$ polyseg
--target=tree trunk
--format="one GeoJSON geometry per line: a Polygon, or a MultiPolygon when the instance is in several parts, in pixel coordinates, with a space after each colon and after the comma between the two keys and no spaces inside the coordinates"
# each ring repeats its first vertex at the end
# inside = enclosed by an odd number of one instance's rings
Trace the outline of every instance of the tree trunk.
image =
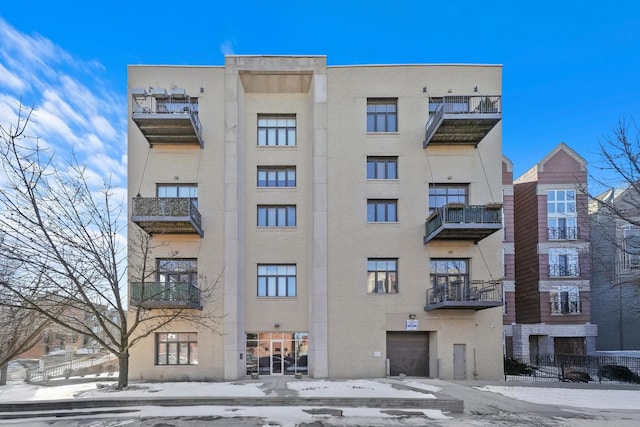
{"type": "Polygon", "coordinates": [[[119,368],[118,379],[118,384],[117,389],[122,390],[128,386],[128,370],[129,354],[127,349],[118,355],[119,368]]]}
{"type": "Polygon", "coordinates": [[[6,385],[7,380],[8,368],[8,362],[0,367],[0,386],[6,385]]]}

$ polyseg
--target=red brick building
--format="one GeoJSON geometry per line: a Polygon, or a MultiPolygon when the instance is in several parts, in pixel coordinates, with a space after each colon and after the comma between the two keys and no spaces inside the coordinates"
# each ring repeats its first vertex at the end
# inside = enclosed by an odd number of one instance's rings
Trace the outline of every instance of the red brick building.
{"type": "MultiPolygon", "coordinates": [[[[509,253],[511,229],[505,213],[505,279],[508,273],[510,264],[514,266],[515,288],[511,293],[507,287],[505,294],[507,311],[504,317],[506,354],[522,360],[539,355],[556,354],[588,354],[594,352],[597,333],[597,326],[590,323],[590,234],[588,214],[588,198],[585,192],[587,181],[586,161],[563,142],[538,163],[513,182],[513,254],[509,253]],[[515,314],[509,310],[509,301],[515,295],[515,314]]],[[[509,163],[503,161],[503,182],[508,190],[509,163]]],[[[508,206],[509,198],[505,196],[505,211],[508,206]]]]}

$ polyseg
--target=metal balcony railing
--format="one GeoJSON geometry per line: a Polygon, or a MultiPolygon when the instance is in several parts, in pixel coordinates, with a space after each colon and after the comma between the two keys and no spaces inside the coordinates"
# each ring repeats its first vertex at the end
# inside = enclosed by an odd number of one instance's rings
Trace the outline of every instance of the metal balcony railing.
{"type": "Polygon", "coordinates": [[[200,297],[200,291],[196,284],[184,282],[171,282],[167,283],[161,282],[131,282],[131,304],[145,307],[156,308],[185,306],[194,308],[198,308],[201,304],[200,297]]]}
{"type": "Polygon", "coordinates": [[[499,279],[492,281],[472,281],[469,283],[453,282],[428,289],[426,292],[427,302],[426,311],[432,307],[453,308],[469,308],[477,310],[484,308],[488,308],[502,305],[502,283],[499,279]]]}
{"type": "Polygon", "coordinates": [[[179,222],[187,220],[192,224],[195,230],[202,235],[202,218],[193,200],[188,198],[154,198],[134,197],[132,207],[132,220],[137,223],[160,221],[168,223],[175,221],[179,222]]]}
{"type": "Polygon", "coordinates": [[[501,117],[501,95],[490,95],[486,96],[478,95],[457,95],[455,96],[446,96],[439,98],[432,98],[429,102],[429,118],[425,127],[425,147],[431,140],[446,117],[467,118],[471,119],[476,118],[480,118],[480,115],[485,115],[501,117]]]}
{"type": "Polygon", "coordinates": [[[578,236],[578,227],[548,227],[548,240],[576,240],[578,236]]]}
{"type": "Polygon", "coordinates": [[[453,225],[461,231],[462,236],[465,229],[482,228],[487,225],[496,226],[489,230],[489,234],[500,228],[502,224],[502,207],[499,205],[457,205],[451,204],[442,207],[436,208],[427,219],[425,225],[425,239],[429,238],[432,234],[437,232],[441,228],[445,228],[449,225],[453,225]]]}
{"type": "Polygon", "coordinates": [[[550,302],[551,310],[551,314],[568,314],[581,313],[581,305],[580,301],[570,301],[566,302],[552,301],[550,302]]]}
{"type": "Polygon", "coordinates": [[[202,146],[202,126],[199,118],[198,109],[198,99],[189,96],[183,93],[178,93],[166,94],[165,92],[153,93],[155,92],[148,93],[142,89],[134,89],[132,95],[132,118],[140,125],[139,120],[159,118],[170,118],[175,119],[181,117],[190,118],[193,128],[202,146]]]}
{"type": "Polygon", "coordinates": [[[580,275],[580,270],[578,264],[550,264],[548,267],[549,277],[576,277],[580,275]]]}

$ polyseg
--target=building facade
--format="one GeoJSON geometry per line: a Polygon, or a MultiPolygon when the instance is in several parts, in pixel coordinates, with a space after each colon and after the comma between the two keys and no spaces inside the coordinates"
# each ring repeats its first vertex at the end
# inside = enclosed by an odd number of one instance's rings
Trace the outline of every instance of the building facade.
{"type": "MultiPolygon", "coordinates": [[[[197,380],[242,378],[249,374],[272,375],[302,374],[317,378],[353,378],[404,374],[445,378],[502,378],[502,272],[501,65],[396,65],[327,67],[324,56],[228,56],[221,67],[130,66],[128,83],[130,92],[129,153],[130,237],[141,231],[151,236],[154,272],[140,282],[130,277],[131,302],[155,288],[149,310],[171,310],[177,299],[197,311],[221,314],[219,334],[176,320],[140,341],[131,351],[130,379],[197,380]],[[200,299],[196,290],[205,279],[220,277],[211,298],[200,299]]],[[[130,246],[130,271],[136,271],[137,258],[130,246]]]]}
{"type": "Polygon", "coordinates": [[[596,347],[598,351],[640,350],[640,210],[638,200],[639,196],[637,190],[632,186],[625,189],[612,189],[603,193],[590,202],[590,216],[593,265],[592,263],[591,308],[592,321],[598,325],[599,331],[596,347]]]}
{"type": "Polygon", "coordinates": [[[591,274],[590,233],[588,217],[588,199],[586,194],[587,176],[585,160],[562,142],[541,161],[514,181],[513,189],[514,203],[515,322],[505,326],[506,354],[525,361],[540,355],[567,354],[586,355],[594,352],[598,326],[591,323],[590,292],[591,274]]]}

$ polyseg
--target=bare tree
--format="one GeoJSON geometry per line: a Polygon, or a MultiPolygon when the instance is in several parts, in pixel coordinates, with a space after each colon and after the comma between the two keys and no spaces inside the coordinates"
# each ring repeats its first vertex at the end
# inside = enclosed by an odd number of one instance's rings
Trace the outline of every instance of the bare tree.
{"type": "Polygon", "coordinates": [[[590,195],[594,202],[593,208],[603,210],[612,217],[640,226],[640,130],[634,120],[629,123],[623,119],[618,122],[611,135],[604,137],[599,144],[600,164],[594,166],[599,171],[598,175],[591,173],[592,187],[596,189],[594,193],[590,195]]]}
{"type": "MultiPolygon", "coordinates": [[[[8,364],[12,359],[30,349],[38,343],[47,324],[46,319],[34,312],[23,308],[18,301],[16,305],[11,305],[10,295],[6,295],[3,291],[5,284],[12,280],[15,267],[4,258],[0,258],[0,294],[0,299],[3,303],[0,307],[0,385],[6,385],[8,364]]],[[[0,247],[4,247],[4,234],[0,233],[0,247]]]]}
{"type": "Polygon", "coordinates": [[[600,141],[599,153],[600,161],[592,166],[590,204],[589,208],[590,218],[592,264],[591,299],[598,304],[591,303],[592,318],[601,327],[599,340],[604,347],[621,349],[636,348],[640,338],[636,326],[640,316],[640,130],[634,121],[620,120],[611,133],[600,141]]]}
{"type": "Polygon", "coordinates": [[[166,291],[154,284],[155,266],[151,261],[151,253],[163,250],[161,246],[153,247],[151,237],[142,232],[129,237],[132,256],[137,257],[135,271],[128,271],[125,232],[127,222],[122,220],[127,207],[122,200],[116,200],[116,189],[107,181],[98,190],[91,187],[88,171],[74,157],[62,167],[57,165],[53,156],[40,146],[38,138],[26,134],[32,111],[19,106],[17,124],[5,128],[0,126],[0,151],[5,177],[0,177],[0,227],[6,235],[2,256],[18,265],[15,281],[2,283],[7,299],[77,334],[88,336],[119,359],[118,390],[128,386],[128,366],[130,349],[142,339],[175,320],[190,322],[216,333],[219,328],[220,313],[202,310],[201,300],[213,297],[219,277],[212,281],[200,277],[198,289],[179,301],[187,303],[158,307],[153,304],[166,291]],[[134,295],[128,294],[128,280],[139,284],[134,295]],[[129,295],[133,304],[128,304],[129,295]]]}

